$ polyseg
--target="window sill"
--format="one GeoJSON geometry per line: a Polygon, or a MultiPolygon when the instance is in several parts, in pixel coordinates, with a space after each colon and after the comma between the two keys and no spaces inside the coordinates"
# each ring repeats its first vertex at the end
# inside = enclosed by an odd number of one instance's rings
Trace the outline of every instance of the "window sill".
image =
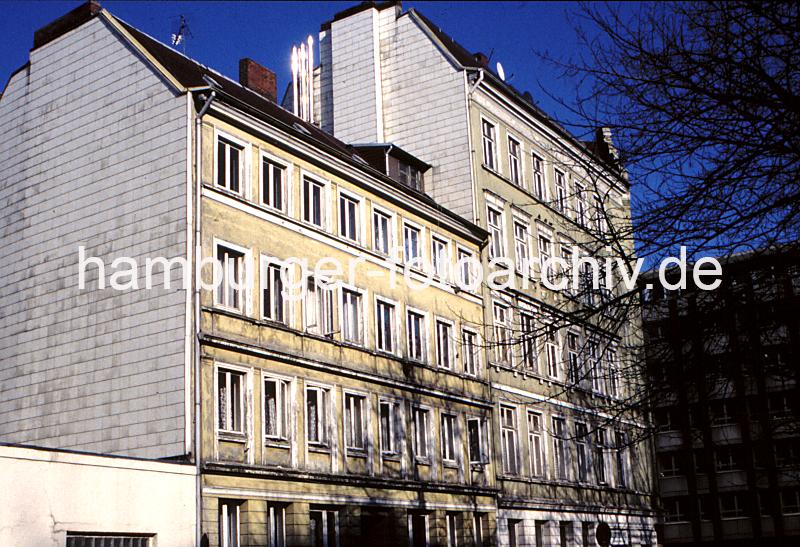
{"type": "Polygon", "coordinates": [[[291,442],[285,439],[271,438],[265,438],[264,443],[264,447],[287,449],[291,449],[291,442]]]}
{"type": "Polygon", "coordinates": [[[308,452],[319,453],[329,454],[331,451],[330,447],[324,444],[308,442],[308,452]]]}
{"type": "Polygon", "coordinates": [[[367,453],[365,449],[355,448],[346,448],[346,456],[361,459],[367,459],[367,453]]]}
{"type": "Polygon", "coordinates": [[[426,466],[430,466],[431,464],[430,460],[427,458],[421,458],[417,457],[416,459],[415,457],[415,464],[418,465],[426,466]]]}
{"type": "Polygon", "coordinates": [[[247,442],[248,438],[246,434],[242,433],[235,432],[217,431],[217,437],[218,441],[234,442],[243,444],[247,442]]]}
{"type": "Polygon", "coordinates": [[[443,460],[441,465],[445,468],[450,469],[458,469],[458,463],[454,460],[443,460]]]}
{"type": "Polygon", "coordinates": [[[381,453],[381,458],[386,461],[399,462],[401,461],[401,458],[399,454],[395,453],[381,453]]]}

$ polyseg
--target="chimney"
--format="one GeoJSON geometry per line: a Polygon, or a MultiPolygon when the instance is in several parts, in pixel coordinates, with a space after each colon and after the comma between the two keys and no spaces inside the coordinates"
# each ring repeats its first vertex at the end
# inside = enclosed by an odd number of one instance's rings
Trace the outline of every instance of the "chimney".
{"type": "Polygon", "coordinates": [[[239,81],[241,85],[263,96],[273,102],[277,102],[277,82],[275,73],[249,58],[242,58],[239,63],[239,81]]]}

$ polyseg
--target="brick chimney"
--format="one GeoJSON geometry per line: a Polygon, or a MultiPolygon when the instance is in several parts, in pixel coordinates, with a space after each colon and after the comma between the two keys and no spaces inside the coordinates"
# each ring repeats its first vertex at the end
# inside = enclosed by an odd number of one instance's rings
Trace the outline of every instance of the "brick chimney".
{"type": "Polygon", "coordinates": [[[273,102],[277,102],[277,82],[275,73],[249,58],[242,58],[239,63],[239,82],[244,86],[251,90],[256,92],[273,102]]]}

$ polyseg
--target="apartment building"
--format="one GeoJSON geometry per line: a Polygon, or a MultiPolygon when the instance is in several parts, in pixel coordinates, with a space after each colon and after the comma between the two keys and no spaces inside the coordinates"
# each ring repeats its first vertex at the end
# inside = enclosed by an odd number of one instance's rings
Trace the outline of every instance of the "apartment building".
{"type": "Polygon", "coordinates": [[[648,362],[657,401],[655,413],[658,429],[656,443],[660,500],[664,511],[662,543],[666,545],[794,545],[800,535],[800,437],[798,429],[798,324],[796,314],[800,292],[800,266],[796,252],[777,249],[739,254],[724,262],[721,286],[711,292],[698,289],[692,282],[685,291],[644,290],[648,362]]]}
{"type": "MultiPolygon", "coordinates": [[[[599,130],[593,143],[578,141],[535,106],[530,97],[506,84],[481,53],[472,54],[414,8],[404,12],[399,2],[365,2],[343,11],[321,25],[319,65],[314,74],[316,85],[315,123],[343,141],[398,146],[430,164],[423,189],[440,204],[475,222],[490,233],[484,265],[487,272],[499,272],[488,261],[506,259],[513,263],[511,286],[497,291],[483,285],[488,367],[495,406],[495,450],[498,454],[498,540],[500,545],[590,545],[597,541],[619,545],[655,544],[651,448],[637,440],[646,422],[641,414],[615,420],[610,411],[629,394],[620,363],[630,363],[629,348],[635,343],[636,319],[613,323],[600,310],[619,289],[614,282],[594,289],[582,284],[569,290],[552,290],[542,278],[555,282],[574,273],[562,267],[542,268],[547,258],[604,257],[609,239],[625,233],[614,241],[630,256],[629,188],[608,131],[599,130]]],[[[592,271],[573,272],[586,281],[592,271]]]]}
{"type": "MultiPolygon", "coordinates": [[[[0,441],[195,464],[196,544],[229,547],[303,545],[493,545],[496,532],[496,482],[491,393],[483,351],[483,304],[480,292],[456,286],[475,270],[455,267],[457,258],[479,258],[487,237],[485,230],[446,209],[393,171],[424,177],[425,162],[398,148],[385,153],[387,169],[376,169],[353,148],[276,104],[275,75],[251,60],[242,59],[239,83],[191,60],[122,21],[90,2],[36,32],[29,62],[11,77],[0,99],[0,124],[8,137],[0,147],[3,181],[3,309],[0,441]],[[147,262],[185,258],[186,266],[161,262],[149,288],[147,262]]],[[[95,522],[96,545],[113,545],[111,507],[96,507],[82,522],[95,522]]],[[[170,541],[145,529],[138,544],[170,541]]]]}

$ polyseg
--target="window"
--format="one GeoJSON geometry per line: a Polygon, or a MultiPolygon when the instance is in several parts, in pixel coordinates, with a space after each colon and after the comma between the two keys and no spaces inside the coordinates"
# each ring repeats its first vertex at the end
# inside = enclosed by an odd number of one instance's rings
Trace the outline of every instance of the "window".
{"type": "Polygon", "coordinates": [[[545,463],[544,444],[542,434],[542,414],[529,411],[527,415],[529,448],[530,454],[530,467],[532,476],[539,477],[544,476],[545,463]]]}
{"type": "Polygon", "coordinates": [[[519,472],[517,441],[517,425],[516,408],[505,406],[500,406],[501,436],[503,462],[503,471],[506,473],[515,474],[519,472]]]}
{"type": "Polygon", "coordinates": [[[598,393],[603,393],[603,381],[599,351],[600,351],[598,342],[590,341],[588,344],[590,364],[591,368],[592,390],[598,393]]]}
{"type": "Polygon", "coordinates": [[[365,416],[365,411],[366,399],[364,396],[345,393],[345,446],[349,449],[363,450],[365,447],[365,442],[364,433],[366,429],[365,416]]]}
{"type": "MultiPolygon", "coordinates": [[[[66,547],[115,547],[121,545],[125,545],[125,547],[150,547],[152,535],[116,534],[80,533],[67,532],[66,539],[66,547]]],[[[225,546],[230,545],[222,543],[225,546]]],[[[239,546],[236,542],[235,546],[239,546]]]]}
{"type": "Polygon", "coordinates": [[[306,395],[306,433],[308,444],[323,445],[327,444],[327,440],[328,390],[324,388],[315,386],[308,386],[305,391],[306,395]]]}
{"type": "Polygon", "coordinates": [[[277,264],[269,264],[267,260],[264,260],[265,269],[263,272],[263,317],[275,321],[282,323],[288,323],[287,303],[284,292],[284,284],[282,274],[285,275],[286,270],[277,264]]]}
{"type": "Polygon", "coordinates": [[[683,475],[683,471],[681,468],[681,457],[679,453],[674,452],[659,454],[658,457],[661,477],[671,477],[683,475]]]}
{"type": "Polygon", "coordinates": [[[509,177],[515,185],[522,186],[521,159],[521,143],[509,135],[508,141],[509,177]]]}
{"type": "Polygon", "coordinates": [[[327,510],[311,509],[309,513],[310,519],[310,534],[313,547],[339,547],[339,537],[338,512],[334,510],[327,510]]]}
{"type": "Polygon", "coordinates": [[[452,370],[454,362],[453,335],[453,325],[444,321],[436,320],[436,345],[437,365],[442,368],[452,370]]]}
{"type": "Polygon", "coordinates": [[[782,513],[786,515],[791,514],[796,514],[800,513],[800,488],[794,487],[785,489],[780,492],[780,497],[782,509],[782,513]]]}
{"type": "Polygon", "coordinates": [[[665,511],[665,522],[671,523],[672,522],[681,522],[687,520],[686,510],[687,498],[663,498],[663,503],[665,511]]]}
{"type": "Polygon", "coordinates": [[[392,244],[392,232],[391,228],[392,222],[391,216],[382,212],[375,210],[373,213],[373,247],[375,251],[385,255],[389,255],[392,244]]]}
{"type": "Polygon", "coordinates": [[[567,350],[568,382],[571,384],[576,385],[580,382],[581,374],[579,356],[579,341],[578,334],[573,332],[567,332],[567,350]]]}
{"type": "Polygon", "coordinates": [[[511,364],[511,340],[510,311],[509,307],[495,302],[493,306],[494,338],[495,347],[494,352],[495,359],[498,363],[511,364]]]}
{"type": "Polygon", "coordinates": [[[566,202],[567,198],[566,189],[565,176],[563,172],[557,169],[555,171],[555,188],[556,194],[555,205],[558,210],[562,212],[566,211],[566,202]]]}
{"type": "Polygon", "coordinates": [[[303,177],[303,215],[302,217],[304,221],[319,227],[324,227],[324,215],[325,205],[324,201],[325,185],[321,182],[312,179],[308,177],[303,177]]]}
{"type": "Polygon", "coordinates": [[[572,268],[574,252],[570,247],[570,243],[566,242],[562,242],[560,246],[561,252],[561,256],[564,261],[561,270],[562,279],[566,280],[566,285],[565,292],[570,295],[574,295],[575,291],[572,276],[573,269],[572,268]]]}
{"type": "Polygon", "coordinates": [[[277,503],[268,503],[268,531],[269,535],[268,540],[268,547],[286,547],[285,512],[286,505],[277,503]]]}
{"type": "Polygon", "coordinates": [[[432,257],[433,273],[441,279],[449,279],[450,257],[447,241],[434,237],[432,239],[432,257]]]}
{"type": "Polygon", "coordinates": [[[333,289],[321,280],[308,276],[306,283],[305,307],[306,323],[306,330],[311,333],[323,336],[332,336],[334,329],[334,322],[333,289]]]}
{"type": "Polygon", "coordinates": [[[339,195],[339,234],[343,237],[356,242],[360,240],[359,234],[360,232],[360,201],[345,195],[339,195]]]}
{"type": "Polygon", "coordinates": [[[526,275],[530,271],[529,240],[528,224],[515,219],[514,224],[514,230],[516,269],[526,275]]]}
{"type": "Polygon", "coordinates": [[[476,332],[464,329],[462,332],[462,355],[465,373],[470,375],[477,376],[480,368],[480,358],[478,338],[478,333],[476,332]]]}
{"type": "Polygon", "coordinates": [[[405,185],[420,191],[424,191],[423,177],[421,171],[407,163],[399,162],[398,160],[397,170],[398,168],[398,181],[405,185]]]}
{"type": "Polygon", "coordinates": [[[473,282],[473,253],[463,249],[458,249],[457,256],[459,280],[461,288],[465,289],[471,287],[473,282]]]}
{"type": "Polygon", "coordinates": [[[428,547],[429,543],[428,520],[428,515],[418,511],[409,511],[408,516],[409,538],[409,543],[411,547],[428,547]]]}
{"type": "Polygon", "coordinates": [[[362,345],[363,341],[362,301],[362,296],[359,292],[350,289],[342,288],[341,292],[342,304],[342,335],[344,341],[362,345]]]}
{"type": "Polygon", "coordinates": [[[605,235],[607,228],[606,223],[605,212],[602,199],[596,195],[594,197],[594,218],[595,228],[598,234],[601,236],[605,235]]]}
{"type": "Polygon", "coordinates": [[[421,238],[421,231],[417,228],[404,223],[404,259],[406,263],[410,263],[417,268],[422,267],[421,238]]]}
{"type": "Polygon", "coordinates": [[[422,362],[426,361],[426,346],[425,317],[423,314],[408,310],[407,315],[407,344],[408,358],[415,361],[422,362]]]}
{"type": "Polygon", "coordinates": [[[396,331],[395,305],[386,301],[380,300],[376,300],[376,349],[389,353],[394,353],[396,346],[396,339],[395,335],[396,331]]]}
{"type": "MultiPolygon", "coordinates": [[[[221,502],[219,506],[219,523],[220,547],[240,547],[240,526],[239,503],[235,502],[221,502]]],[[[91,545],[98,545],[96,543],[91,545]]]]}
{"type": "Polygon", "coordinates": [[[484,547],[487,545],[487,541],[489,537],[487,514],[477,512],[473,514],[473,529],[474,547],[484,547]]]}
{"type": "Polygon", "coordinates": [[[478,418],[467,418],[468,447],[470,464],[483,464],[488,463],[488,434],[485,420],[478,418]]]}
{"type": "Polygon", "coordinates": [[[595,435],[595,447],[594,460],[595,474],[598,484],[601,485],[606,484],[606,462],[605,458],[606,444],[606,430],[601,428],[596,430],[595,435]]]}
{"type": "Polygon", "coordinates": [[[274,378],[264,378],[264,424],[265,434],[266,438],[283,440],[288,439],[289,428],[288,426],[289,404],[289,389],[290,385],[288,381],[274,378]]]}
{"type": "Polygon", "coordinates": [[[220,368],[217,372],[217,390],[218,430],[222,432],[239,433],[244,434],[244,392],[245,374],[241,372],[220,368]]]}
{"type": "Polygon", "coordinates": [[[502,213],[496,209],[488,207],[487,218],[490,236],[489,251],[489,259],[499,258],[505,256],[504,249],[504,241],[502,221],[502,213]]]}
{"type": "Polygon", "coordinates": [[[564,419],[553,417],[552,422],[553,450],[553,455],[556,478],[565,480],[568,479],[568,470],[566,438],[566,427],[564,419]]]}
{"type": "Polygon", "coordinates": [[[458,524],[459,514],[455,512],[446,512],[446,525],[447,543],[447,547],[458,547],[458,524]]]}
{"type": "Polygon", "coordinates": [[[551,240],[546,236],[540,234],[538,239],[540,266],[540,275],[541,279],[547,279],[552,283],[553,279],[550,261],[552,254],[551,240]]]}
{"type": "Polygon", "coordinates": [[[558,335],[555,327],[549,326],[546,330],[546,339],[545,346],[548,376],[555,379],[559,379],[558,353],[559,355],[558,342],[558,335]]]}
{"type": "Polygon", "coordinates": [[[627,437],[624,432],[616,431],[615,433],[616,455],[616,465],[617,471],[616,482],[616,486],[624,488],[628,486],[627,467],[628,463],[627,454],[627,437]]]}
{"type": "Polygon", "coordinates": [[[586,226],[587,220],[587,207],[585,199],[585,190],[582,184],[577,183],[575,184],[576,200],[576,221],[582,226],[586,226]]]}
{"type": "Polygon", "coordinates": [[[735,518],[745,516],[746,512],[745,513],[744,501],[739,493],[719,493],[719,499],[720,509],[722,518],[735,518]]]}
{"type": "Polygon", "coordinates": [[[739,469],[742,467],[742,455],[740,446],[725,445],[723,446],[718,446],[714,449],[715,457],[715,466],[717,471],[725,471],[739,469]]]}
{"type": "Polygon", "coordinates": [[[536,197],[541,200],[546,200],[546,186],[544,172],[544,160],[539,156],[533,153],[532,157],[533,173],[533,192],[536,197]]]}
{"type": "Polygon", "coordinates": [[[222,245],[217,245],[217,256],[218,270],[221,274],[221,278],[217,288],[217,303],[225,307],[241,311],[243,310],[245,283],[245,253],[243,252],[231,249],[222,245]]]}
{"type": "Polygon", "coordinates": [[[588,482],[589,474],[589,449],[587,443],[589,438],[586,424],[579,423],[575,425],[576,431],[576,453],[578,476],[578,482],[588,482]]]}
{"type": "Polygon", "coordinates": [[[609,349],[606,353],[606,357],[608,369],[608,381],[609,395],[616,398],[619,394],[619,374],[617,356],[616,351],[609,349]]]}
{"type": "Polygon", "coordinates": [[[525,369],[538,374],[538,362],[536,353],[535,324],[534,316],[528,313],[521,313],[520,317],[522,341],[522,361],[525,369]]]}
{"type": "Polygon", "coordinates": [[[241,145],[218,135],[217,140],[217,177],[216,181],[217,185],[230,191],[238,194],[242,194],[242,186],[244,166],[244,147],[241,145]]]}
{"type": "Polygon", "coordinates": [[[272,160],[262,156],[262,184],[261,199],[263,204],[274,209],[280,210],[285,213],[287,210],[287,202],[288,194],[286,190],[286,167],[272,160]]]}
{"type": "Polygon", "coordinates": [[[453,462],[456,460],[456,434],[455,430],[456,424],[456,418],[454,415],[442,413],[441,418],[441,442],[442,458],[444,461],[453,462]]]}
{"type": "MultiPolygon", "coordinates": [[[[508,537],[508,543],[509,547],[519,547],[523,545],[522,540],[523,540],[522,533],[522,521],[518,519],[507,519],[508,537]]],[[[537,538],[540,537],[537,533],[537,538]]]]}
{"type": "Polygon", "coordinates": [[[397,440],[397,435],[396,435],[398,419],[398,407],[397,403],[383,400],[379,402],[379,428],[381,452],[387,455],[393,455],[398,453],[397,440]]]}
{"type": "Polygon", "coordinates": [[[429,443],[428,439],[429,431],[429,410],[421,408],[413,408],[413,415],[414,435],[413,442],[414,454],[417,459],[427,460],[429,456],[429,443]]]}
{"type": "Polygon", "coordinates": [[[496,171],[495,150],[496,139],[495,135],[496,129],[492,123],[484,119],[482,122],[482,136],[483,158],[483,162],[485,166],[496,171]]]}

